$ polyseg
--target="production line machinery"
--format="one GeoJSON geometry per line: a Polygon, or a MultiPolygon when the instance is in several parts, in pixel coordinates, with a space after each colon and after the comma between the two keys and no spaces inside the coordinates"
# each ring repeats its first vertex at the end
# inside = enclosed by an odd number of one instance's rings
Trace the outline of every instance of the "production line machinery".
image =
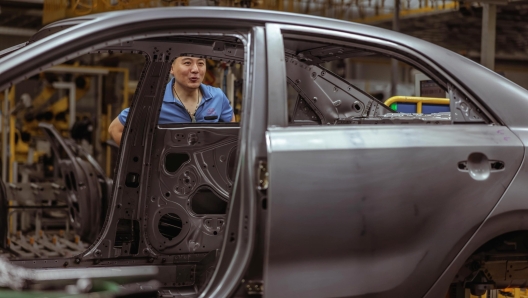
{"type": "Polygon", "coordinates": [[[51,124],[40,123],[39,126],[50,143],[57,172],[57,176],[54,182],[23,183],[16,183],[2,184],[0,191],[0,210],[2,221],[0,225],[0,243],[5,253],[16,258],[38,258],[68,256],[76,255],[81,252],[88,246],[84,243],[92,243],[96,238],[105,220],[108,201],[112,190],[112,180],[106,177],[98,163],[73,140],[64,138],[59,133],[51,124]]]}

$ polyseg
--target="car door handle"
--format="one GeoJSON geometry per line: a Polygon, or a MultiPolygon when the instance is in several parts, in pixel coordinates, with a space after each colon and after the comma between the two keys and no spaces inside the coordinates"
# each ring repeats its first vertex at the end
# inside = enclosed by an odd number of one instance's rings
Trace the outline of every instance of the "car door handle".
{"type": "Polygon", "coordinates": [[[496,172],[503,171],[505,167],[505,163],[503,161],[495,160],[489,160],[485,154],[477,152],[478,153],[472,153],[469,155],[467,160],[458,162],[458,170],[464,172],[468,172],[471,178],[480,181],[486,180],[492,172],[496,172]]]}
{"type": "MultiPolygon", "coordinates": [[[[504,170],[505,165],[503,161],[491,160],[489,162],[490,164],[491,172],[495,172],[504,170]]],[[[467,161],[462,161],[458,163],[458,169],[461,171],[468,171],[467,165],[467,161]]]]}

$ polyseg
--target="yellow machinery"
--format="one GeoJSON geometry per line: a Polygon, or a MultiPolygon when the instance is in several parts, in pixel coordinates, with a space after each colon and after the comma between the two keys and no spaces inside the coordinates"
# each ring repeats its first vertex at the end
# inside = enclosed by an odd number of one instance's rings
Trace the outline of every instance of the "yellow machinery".
{"type": "Polygon", "coordinates": [[[528,298],[528,290],[525,288],[505,288],[507,289],[496,290],[492,290],[494,293],[491,295],[485,295],[479,296],[481,297],[470,295],[466,297],[473,298],[528,298]]]}
{"type": "MultiPolygon", "coordinates": [[[[30,143],[22,136],[25,134],[36,136],[40,135],[40,131],[37,127],[38,123],[45,120],[39,121],[35,119],[30,120],[24,119],[24,110],[13,113],[9,113],[15,106],[15,96],[16,86],[12,86],[7,93],[8,97],[5,96],[6,92],[3,92],[0,98],[2,98],[2,107],[5,107],[5,101],[8,101],[9,110],[3,111],[2,118],[7,118],[9,122],[2,124],[10,128],[5,130],[5,132],[9,131],[9,136],[2,140],[7,142],[7,144],[2,144],[2,148],[9,148],[8,156],[9,156],[7,164],[10,165],[10,169],[5,173],[8,177],[7,181],[11,182],[15,182],[14,172],[12,167],[16,162],[22,164],[27,162],[29,157],[33,160],[37,160],[43,153],[34,150],[30,150],[30,143]],[[17,128],[16,122],[19,124],[17,128]],[[31,158],[28,154],[32,154],[31,158]]],[[[36,98],[32,101],[33,107],[39,108],[43,106],[56,91],[55,88],[45,87],[36,98]]],[[[65,112],[68,108],[68,97],[63,97],[45,109],[53,115],[65,112]]],[[[53,123],[60,131],[68,132],[68,125],[69,119],[65,118],[63,122],[54,118],[46,122],[53,123]]],[[[77,89],[77,99],[83,96],[88,90],[77,89]]]]}
{"type": "MultiPolygon", "coordinates": [[[[2,129],[2,148],[8,148],[7,144],[12,144],[9,147],[9,152],[2,152],[2,177],[7,177],[6,181],[13,182],[13,175],[12,171],[4,172],[4,164],[12,164],[15,160],[15,129],[2,129]]],[[[14,106],[15,100],[15,89],[16,88],[12,87],[3,91],[0,97],[2,100],[1,104],[2,118],[1,116],[2,124],[2,128],[6,127],[10,127],[14,128],[15,124],[15,117],[10,115],[8,107],[10,106],[14,106]]]]}
{"type": "MultiPolygon", "coordinates": [[[[70,115],[65,112],[69,109],[68,96],[64,96],[52,104],[46,107],[50,99],[58,90],[51,85],[46,85],[41,91],[32,101],[32,107],[36,110],[46,111],[50,113],[50,116],[55,116],[64,113],[64,118],[62,119],[53,118],[44,122],[52,123],[56,129],[66,136],[68,131],[71,126],[71,122],[75,122],[75,119],[69,119],[70,115]]],[[[75,89],[75,99],[78,100],[84,96],[88,91],[90,87],[90,77],[82,77],[83,81],[84,81],[83,86],[77,86],[75,89]]],[[[31,134],[39,132],[38,126],[39,120],[37,119],[33,119],[29,121],[26,118],[23,122],[22,130],[25,131],[30,132],[31,134]]]]}
{"type": "MultiPolygon", "coordinates": [[[[27,162],[30,152],[30,145],[25,136],[40,136],[41,132],[38,127],[38,123],[43,122],[51,123],[63,136],[69,136],[69,130],[75,119],[69,119],[71,115],[67,112],[69,108],[69,100],[68,96],[64,96],[52,104],[49,104],[51,97],[55,95],[58,90],[50,84],[44,87],[36,97],[32,99],[31,103],[33,110],[37,111],[41,114],[47,114],[46,120],[36,116],[28,117],[27,110],[22,110],[13,116],[16,120],[17,125],[14,124],[10,126],[15,133],[14,150],[15,148],[14,161],[19,163],[23,163],[27,162]]],[[[79,100],[88,92],[90,84],[90,77],[83,77],[84,82],[84,86],[75,88],[75,101],[79,100]]],[[[34,150],[32,160],[37,160],[42,153],[34,150]]]]}
{"type": "MultiPolygon", "coordinates": [[[[363,23],[372,23],[391,20],[394,10],[392,6],[386,5],[384,0],[208,0],[218,6],[237,7],[243,7],[284,11],[307,14],[322,16],[363,23]]],[[[43,25],[62,19],[109,11],[155,7],[178,6],[189,6],[189,0],[44,0],[43,25]]],[[[402,1],[400,12],[401,17],[419,14],[427,14],[452,11],[458,9],[458,1],[450,0],[435,1],[429,0],[420,0],[416,1],[402,1]]]]}
{"type": "Polygon", "coordinates": [[[416,103],[416,113],[422,113],[422,107],[423,103],[430,104],[432,104],[449,105],[450,101],[446,98],[439,98],[421,97],[399,96],[394,96],[384,101],[385,105],[390,107],[394,109],[392,105],[396,103],[416,103]]]}
{"type": "MultiPolygon", "coordinates": [[[[31,160],[36,161],[43,153],[31,149],[28,137],[40,136],[41,132],[37,124],[41,122],[51,123],[64,137],[69,137],[70,130],[76,119],[82,119],[83,115],[69,110],[71,103],[69,97],[73,95],[76,102],[88,93],[92,79],[91,75],[102,76],[112,72],[122,73],[123,77],[122,100],[122,108],[129,107],[129,72],[128,68],[106,67],[98,67],[61,65],[50,68],[49,72],[75,74],[74,79],[81,79],[82,84],[69,83],[74,90],[70,90],[70,95],[63,96],[51,104],[50,100],[58,91],[56,84],[50,82],[45,84],[40,91],[31,101],[31,110],[35,112],[30,117],[26,108],[14,113],[9,114],[20,100],[15,100],[15,94],[16,86],[10,88],[8,93],[4,92],[0,95],[3,116],[9,119],[8,123],[3,124],[10,128],[5,130],[10,132],[2,148],[10,148],[7,153],[8,159],[6,163],[9,167],[8,172],[4,174],[9,177],[8,181],[15,182],[13,175],[14,171],[13,167],[14,163],[24,164],[31,160]],[[9,111],[4,111],[5,100],[9,101],[9,111]],[[36,117],[35,114],[41,115],[45,114],[45,117],[36,117]],[[73,115],[74,119],[70,119],[73,115]]],[[[112,111],[109,107],[102,112],[100,142],[103,143],[108,139],[107,128],[112,119],[112,111]]],[[[107,159],[107,175],[110,171],[109,163],[107,159]]],[[[44,81],[44,75],[40,74],[40,79],[44,81]]],[[[90,119],[93,115],[84,115],[90,119]]]]}
{"type": "Polygon", "coordinates": [[[180,0],[176,1],[166,0],[147,1],[143,0],[128,0],[124,1],[118,0],[45,0],[44,3],[43,20],[43,24],[47,24],[57,20],[102,12],[127,9],[133,9],[164,6],[188,5],[188,0],[180,0]]]}

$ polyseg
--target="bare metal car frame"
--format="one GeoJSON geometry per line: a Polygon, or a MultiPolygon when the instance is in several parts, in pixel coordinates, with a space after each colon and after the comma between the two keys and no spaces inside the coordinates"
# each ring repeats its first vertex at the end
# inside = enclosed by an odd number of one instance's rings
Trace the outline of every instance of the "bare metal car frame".
{"type": "Polygon", "coordinates": [[[156,278],[162,283],[161,296],[190,295],[204,297],[261,294],[267,297],[443,297],[452,283],[456,291],[470,287],[474,293],[494,287],[521,286],[527,282],[522,268],[526,266],[526,253],[521,246],[527,226],[525,144],[528,140],[528,91],[457,54],[418,39],[374,27],[315,17],[243,9],[175,8],[115,12],[61,21],[43,28],[24,46],[0,57],[0,90],[14,84],[46,68],[93,51],[131,51],[144,53],[148,61],[127,121],[104,230],[85,253],[60,263],[38,260],[13,262],[28,268],[69,267],[65,270],[93,267],[157,265],[159,272],[156,278]],[[157,126],[157,115],[172,59],[187,54],[245,62],[244,106],[240,128],[229,126],[177,125],[157,126]],[[451,113],[447,118],[435,118],[444,125],[434,125],[427,116],[411,115],[403,122],[381,103],[317,66],[330,55],[313,51],[322,44],[331,44],[347,51],[371,51],[397,58],[424,72],[449,92],[451,113]],[[200,179],[217,197],[229,202],[226,216],[196,216],[184,205],[189,195],[171,187],[179,178],[163,170],[163,156],[191,146],[187,177],[200,179]],[[153,228],[166,208],[182,213],[199,236],[189,236],[167,244],[153,228]],[[287,83],[302,95],[298,103],[312,110],[301,119],[317,119],[315,126],[289,119],[286,104],[287,83]],[[212,175],[211,166],[221,164],[207,158],[212,150],[225,157],[236,148],[234,178],[225,180],[226,171],[212,175]],[[496,253],[500,245],[482,249],[496,242],[516,242],[514,253],[496,253]],[[129,227],[130,238],[116,247],[117,226],[129,227]],[[503,168],[492,168],[493,162],[502,162],[503,168]],[[212,229],[206,225],[209,218],[216,226],[212,229]],[[170,196],[184,198],[180,203],[170,196]],[[339,92],[339,101],[331,92],[339,92]],[[172,47],[180,41],[181,48],[172,47]]]}

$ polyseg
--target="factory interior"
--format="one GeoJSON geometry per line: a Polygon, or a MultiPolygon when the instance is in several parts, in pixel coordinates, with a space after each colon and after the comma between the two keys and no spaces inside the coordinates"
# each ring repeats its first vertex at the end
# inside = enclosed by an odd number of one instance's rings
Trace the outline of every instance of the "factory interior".
{"type": "MultiPolygon", "coordinates": [[[[113,182],[119,163],[124,162],[119,145],[111,135],[108,128],[133,102],[148,61],[142,53],[109,50],[83,54],[38,72],[0,92],[1,174],[6,196],[2,198],[0,233],[0,257],[6,261],[31,262],[35,260],[74,258],[88,249],[98,238],[109,212],[114,212],[108,206],[112,198],[113,182]],[[71,168],[70,173],[59,169],[65,167],[71,168]],[[73,191],[76,195],[75,202],[71,203],[73,191]]],[[[30,40],[44,27],[54,22],[108,12],[180,6],[209,6],[247,8],[304,14],[364,24],[403,33],[443,47],[480,64],[524,88],[528,88],[528,0],[492,0],[470,1],[436,0],[0,0],[0,58],[30,40]]],[[[322,61],[324,67],[393,109],[401,112],[422,113],[422,103],[395,99],[394,93],[403,98],[425,97],[444,98],[447,92],[434,83],[424,85],[423,74],[412,65],[400,62],[383,55],[359,55],[351,58],[322,61]]],[[[221,89],[228,99],[233,113],[232,122],[241,122],[245,86],[243,58],[229,61],[206,59],[203,83],[221,89]]],[[[517,286],[477,291],[466,290],[460,297],[519,298],[528,297],[528,286],[517,286]]],[[[116,229],[114,249],[123,255],[138,249],[128,226],[135,225],[137,221],[121,219],[116,229]]],[[[157,230],[169,240],[176,236],[171,228],[177,221],[181,227],[182,220],[169,212],[159,219],[157,230]]],[[[234,180],[235,150],[231,148],[220,158],[227,160],[227,184],[230,188],[234,180]]],[[[144,297],[140,296],[103,296],[111,290],[104,289],[99,296],[92,296],[80,290],[79,280],[75,289],[52,297],[144,297]]],[[[0,289],[0,297],[42,297],[38,293],[0,289]]],[[[265,285],[248,283],[247,297],[265,296],[265,285]]],[[[213,217],[206,223],[220,228],[228,218],[213,217]]],[[[216,207],[223,210],[202,213],[226,213],[226,201],[220,200],[216,207]]],[[[446,103],[438,100],[434,112],[443,112],[446,103]]],[[[177,297],[174,291],[158,292],[159,297],[177,297]]],[[[203,196],[209,198],[215,196],[213,191],[202,187],[203,196]]],[[[297,99],[295,90],[288,87],[288,96],[297,99]]],[[[195,174],[186,172],[182,179],[193,179],[195,174]]],[[[134,177],[127,177],[127,186],[135,184],[134,177]]],[[[181,156],[175,155],[176,164],[182,165],[181,156]]],[[[316,117],[308,113],[304,122],[316,117]]],[[[211,240],[214,245],[220,245],[220,240],[211,240]]],[[[294,111],[287,116],[295,117],[294,111]]]]}

